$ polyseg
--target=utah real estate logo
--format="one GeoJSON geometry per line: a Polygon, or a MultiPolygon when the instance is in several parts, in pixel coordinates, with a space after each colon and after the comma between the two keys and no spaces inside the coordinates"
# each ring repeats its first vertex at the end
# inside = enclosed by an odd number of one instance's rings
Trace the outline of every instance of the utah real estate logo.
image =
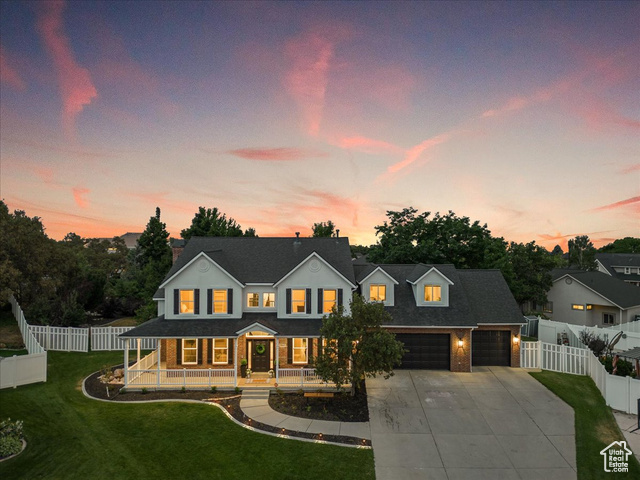
{"type": "Polygon", "coordinates": [[[627,447],[626,441],[621,441],[617,442],[613,442],[599,453],[604,456],[604,472],[614,472],[621,473],[628,472],[628,458],[633,452],[627,447]]]}

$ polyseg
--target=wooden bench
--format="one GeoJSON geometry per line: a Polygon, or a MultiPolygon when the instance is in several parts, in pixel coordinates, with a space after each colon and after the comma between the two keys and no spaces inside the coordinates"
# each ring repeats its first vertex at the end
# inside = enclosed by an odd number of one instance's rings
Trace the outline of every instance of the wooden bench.
{"type": "Polygon", "coordinates": [[[317,397],[328,398],[332,398],[334,397],[334,393],[330,392],[305,392],[303,397],[317,397]]]}

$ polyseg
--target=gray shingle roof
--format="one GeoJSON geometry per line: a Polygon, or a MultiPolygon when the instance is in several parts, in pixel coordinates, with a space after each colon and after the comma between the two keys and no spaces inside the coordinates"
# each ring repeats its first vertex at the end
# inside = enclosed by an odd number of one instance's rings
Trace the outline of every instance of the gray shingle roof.
{"type": "Polygon", "coordinates": [[[395,299],[394,306],[385,308],[393,318],[393,325],[399,326],[434,327],[466,326],[473,327],[483,323],[524,324],[522,315],[500,271],[496,270],[458,270],[452,265],[420,265],[420,269],[415,265],[393,265],[383,264],[379,266],[398,282],[394,290],[395,299]],[[411,277],[417,279],[433,266],[454,283],[449,286],[449,307],[417,307],[411,284],[406,281],[411,277]]]}
{"type": "Polygon", "coordinates": [[[148,321],[139,326],[119,336],[125,338],[199,338],[232,337],[237,336],[236,332],[241,331],[257,322],[276,332],[276,335],[286,337],[306,337],[319,336],[322,319],[305,318],[295,319],[295,321],[278,319],[276,313],[246,313],[239,319],[192,319],[186,320],[166,319],[162,316],[148,321]]]}
{"type": "Polygon", "coordinates": [[[616,271],[614,267],[631,267],[636,269],[640,266],[640,254],[620,253],[598,253],[595,257],[606,269],[611,275],[625,281],[640,281],[640,274],[637,273],[637,270],[631,274],[626,274],[623,272],[616,271]]]}
{"type": "MultiPolygon", "coordinates": [[[[350,282],[356,285],[348,238],[307,238],[275,237],[192,237],[189,241],[163,281],[163,283],[171,277],[202,251],[241,283],[267,283],[272,284],[278,281],[314,252],[320,256],[350,282]]],[[[161,288],[154,294],[154,298],[164,298],[163,292],[161,288]]]]}
{"type": "Polygon", "coordinates": [[[640,305],[640,288],[636,286],[629,284],[615,277],[610,276],[602,272],[594,271],[553,271],[554,282],[558,281],[566,275],[569,275],[578,281],[620,307],[624,309],[640,305]]]}

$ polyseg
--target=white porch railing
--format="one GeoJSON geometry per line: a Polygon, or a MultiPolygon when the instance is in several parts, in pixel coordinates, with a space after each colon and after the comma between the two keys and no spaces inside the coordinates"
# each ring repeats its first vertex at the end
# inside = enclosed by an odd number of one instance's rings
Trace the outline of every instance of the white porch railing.
{"type": "Polygon", "coordinates": [[[565,373],[590,376],[602,394],[607,404],[613,408],[633,414],[638,414],[637,407],[637,400],[640,396],[640,381],[632,378],[615,376],[608,373],[597,357],[589,350],[542,342],[521,342],[521,368],[537,368],[565,373]]]}
{"type": "Polygon", "coordinates": [[[158,354],[156,349],[149,354],[144,357],[138,362],[129,368],[129,373],[128,382],[130,383],[134,381],[143,374],[139,372],[143,372],[150,369],[157,364],[158,354]],[[132,372],[137,372],[136,375],[132,375],[131,371],[132,372]]]}
{"type": "Polygon", "coordinates": [[[128,368],[129,379],[126,386],[136,388],[154,388],[158,389],[165,388],[197,388],[217,386],[236,386],[235,369],[138,369],[128,368]]]}
{"type": "Polygon", "coordinates": [[[276,382],[280,385],[285,386],[298,385],[302,387],[306,385],[325,385],[326,383],[316,374],[316,370],[313,368],[296,368],[288,369],[277,369],[276,376],[276,382]]]}

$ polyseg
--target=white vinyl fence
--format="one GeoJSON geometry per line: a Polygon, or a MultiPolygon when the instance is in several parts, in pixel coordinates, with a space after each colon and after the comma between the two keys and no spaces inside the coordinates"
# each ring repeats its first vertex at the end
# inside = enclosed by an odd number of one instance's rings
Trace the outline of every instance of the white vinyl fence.
{"type": "MultiPolygon", "coordinates": [[[[91,351],[106,350],[124,350],[127,339],[120,338],[117,336],[130,330],[135,327],[116,327],[108,326],[106,327],[91,327],[91,351]]],[[[155,339],[147,338],[145,339],[140,339],[141,345],[141,349],[146,350],[153,350],[157,348],[157,342],[155,339]]],[[[129,348],[138,348],[134,338],[130,340],[129,348]]]]}
{"type": "Polygon", "coordinates": [[[590,376],[602,394],[607,404],[613,408],[627,413],[638,414],[637,401],[640,396],[640,380],[629,377],[622,377],[609,374],[597,358],[587,349],[547,343],[539,341],[537,342],[521,342],[521,368],[537,368],[565,373],[590,376]]]}
{"type": "Polygon", "coordinates": [[[58,327],[46,325],[29,325],[29,329],[33,335],[37,338],[39,343],[47,350],[58,351],[88,352],[88,328],[62,327],[58,327]]]}
{"type": "Polygon", "coordinates": [[[619,351],[629,350],[636,347],[640,347],[640,333],[636,332],[638,322],[632,322],[605,328],[594,326],[583,326],[542,319],[538,319],[538,340],[547,343],[558,343],[558,339],[566,338],[570,346],[580,348],[586,348],[579,340],[580,331],[587,330],[607,342],[613,338],[619,331],[623,331],[625,338],[621,338],[615,346],[614,350],[619,351]]]}
{"type": "Polygon", "coordinates": [[[0,388],[16,387],[22,385],[45,381],[47,380],[47,353],[30,330],[23,313],[15,298],[11,297],[10,301],[12,308],[12,312],[19,326],[28,355],[24,355],[9,357],[0,357],[0,388]]]}

